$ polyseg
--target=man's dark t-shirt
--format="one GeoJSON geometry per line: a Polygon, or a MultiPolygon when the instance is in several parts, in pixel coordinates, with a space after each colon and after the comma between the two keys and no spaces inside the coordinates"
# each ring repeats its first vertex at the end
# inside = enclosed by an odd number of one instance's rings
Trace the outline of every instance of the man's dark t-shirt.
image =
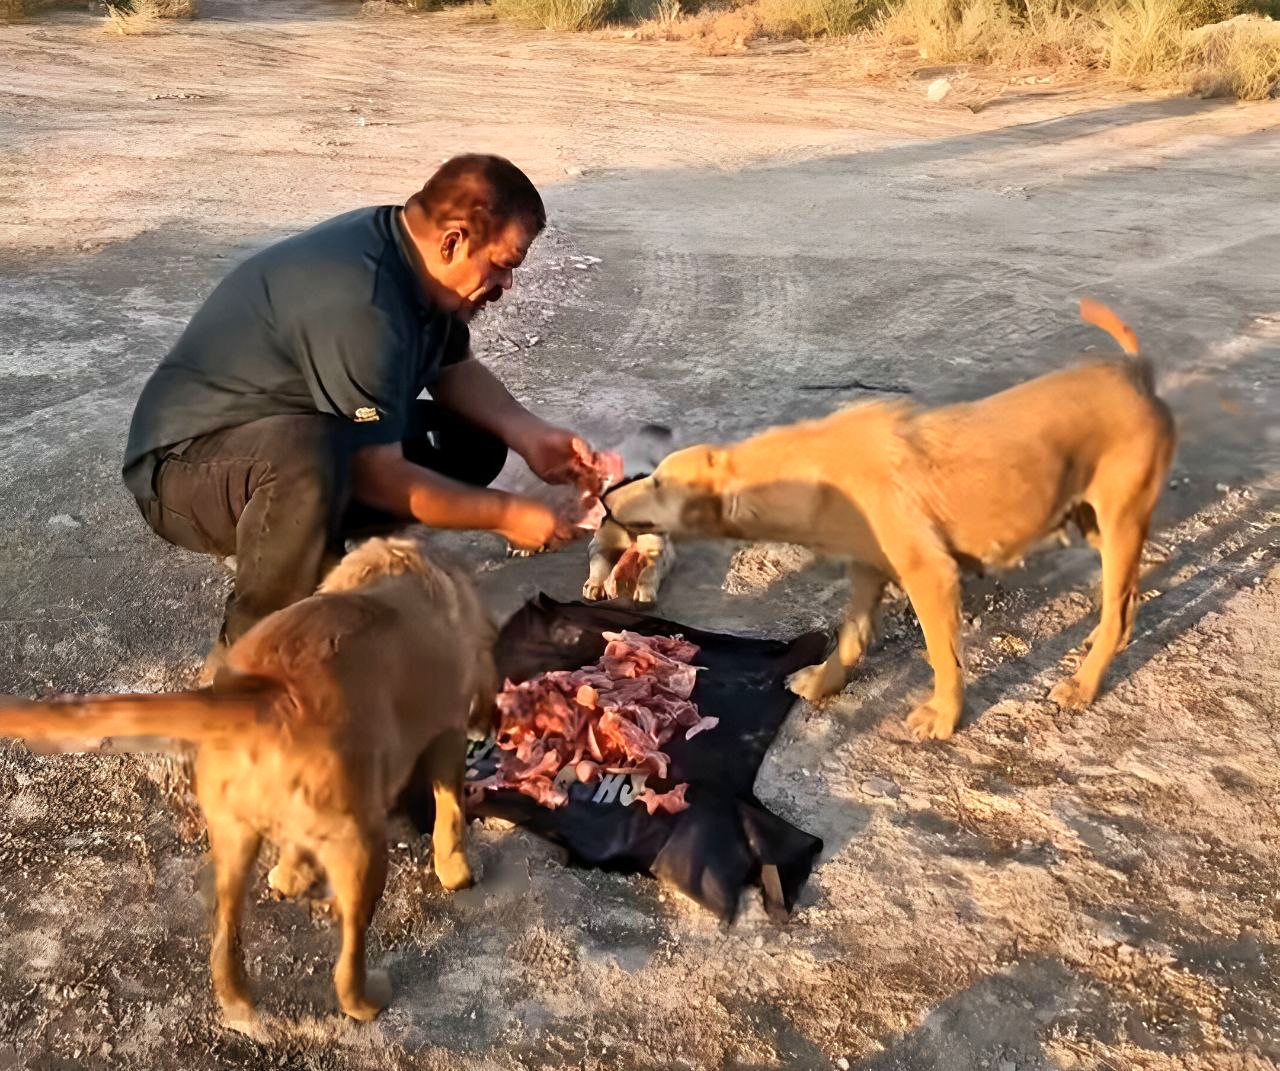
{"type": "Polygon", "coordinates": [[[143,388],[131,424],[124,464],[124,481],[137,499],[154,499],[153,477],[160,457],[199,436],[271,416],[320,412],[352,421],[351,447],[400,442],[413,401],[435,381],[441,368],[466,358],[469,340],[468,326],[432,305],[411,263],[396,206],[385,206],[351,211],[265,249],[237,266],[211,294],[143,388]]]}

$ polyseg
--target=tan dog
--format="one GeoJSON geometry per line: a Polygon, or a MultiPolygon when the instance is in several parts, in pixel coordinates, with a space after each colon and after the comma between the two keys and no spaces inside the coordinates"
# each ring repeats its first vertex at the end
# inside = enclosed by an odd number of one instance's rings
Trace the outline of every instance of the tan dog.
{"type": "Polygon", "coordinates": [[[62,749],[101,738],[165,737],[197,744],[196,793],[206,818],[216,878],[217,904],[211,955],[212,985],[229,1026],[255,1031],[254,1006],[244,980],[239,934],[244,890],[263,837],[280,846],[280,861],[269,874],[270,885],[286,895],[301,895],[313,883],[316,864],[328,876],[342,924],[342,945],[334,977],[340,1006],[349,1016],[370,1021],[383,1006],[366,988],[365,936],[384,884],[387,866],[384,829],[388,812],[413,775],[430,779],[436,803],[433,843],[436,871],[444,887],[458,889],[472,882],[463,842],[462,789],[468,721],[486,729],[492,717],[496,673],[491,652],[495,632],[467,577],[430,562],[414,538],[372,539],[349,553],[325,579],[317,594],[264,619],[233,645],[210,690],[170,694],[90,697],[49,703],[6,700],[0,706],[0,734],[62,749]]]}
{"type": "Polygon", "coordinates": [[[1103,571],[1101,622],[1089,638],[1091,650],[1076,673],[1053,688],[1051,697],[1068,707],[1090,704],[1113,657],[1131,636],[1137,602],[1139,560],[1151,516],[1173,454],[1175,436],[1171,414],[1154,393],[1150,365],[1138,355],[1137,338],[1107,307],[1084,300],[1081,317],[1111,334],[1129,356],[1058,371],[977,401],[922,412],[902,403],[874,403],[841,411],[823,419],[770,430],[733,446],[694,446],[668,456],[649,478],[623,486],[605,496],[612,518],[633,532],[662,531],[678,536],[715,536],[790,542],[851,560],[852,599],[835,651],[826,662],[795,673],[789,686],[811,701],[840,692],[872,639],[873,614],[889,579],[903,587],[921,623],[934,676],[933,696],[909,715],[908,724],[916,738],[948,738],[960,722],[964,692],[959,629],[960,567],[1016,565],[1033,546],[1073,520],[1100,551],[1103,571]]]}

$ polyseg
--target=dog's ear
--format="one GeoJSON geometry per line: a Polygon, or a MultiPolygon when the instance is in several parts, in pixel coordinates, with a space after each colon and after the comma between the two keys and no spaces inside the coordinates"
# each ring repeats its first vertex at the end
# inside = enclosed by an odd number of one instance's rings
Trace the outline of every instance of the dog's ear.
{"type": "Polygon", "coordinates": [[[680,526],[689,531],[716,531],[722,526],[724,511],[721,496],[711,493],[695,495],[685,500],[680,511],[680,526]]]}
{"type": "Polygon", "coordinates": [[[717,472],[723,471],[728,468],[728,453],[725,449],[710,448],[707,453],[707,464],[710,469],[717,472]]]}

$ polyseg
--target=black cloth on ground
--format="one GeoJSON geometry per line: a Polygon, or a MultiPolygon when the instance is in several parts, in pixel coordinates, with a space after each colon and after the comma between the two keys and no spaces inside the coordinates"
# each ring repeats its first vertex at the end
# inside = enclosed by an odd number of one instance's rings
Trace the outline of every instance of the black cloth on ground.
{"type": "MultiPolygon", "coordinates": [[[[681,635],[700,646],[694,663],[703,667],[692,697],[702,714],[719,717],[720,725],[687,741],[680,735],[663,746],[671,761],[668,779],[649,778],[646,786],[661,791],[687,780],[689,809],[673,815],[660,811],[651,817],[642,804],[622,802],[633,795],[625,779],[612,800],[600,781],[571,785],[567,804],[552,810],[515,791],[487,792],[468,814],[500,817],[522,825],[565,847],[573,863],[621,871],[647,872],[675,886],[728,922],[734,917],[743,887],[759,883],[769,915],[780,922],[790,913],[822,847],[821,841],[767,810],[753,793],[759,766],[795,700],[784,684],[789,673],[822,659],[829,643],[826,635],[815,631],[784,642],[707,632],[616,607],[558,602],[543,594],[527,603],[503,627],[496,650],[500,674],[517,682],[552,669],[575,669],[595,662],[606,647],[602,632],[628,629],[642,634],[681,635]]],[[[482,747],[468,759],[476,777],[493,771],[495,755],[482,747]]]]}

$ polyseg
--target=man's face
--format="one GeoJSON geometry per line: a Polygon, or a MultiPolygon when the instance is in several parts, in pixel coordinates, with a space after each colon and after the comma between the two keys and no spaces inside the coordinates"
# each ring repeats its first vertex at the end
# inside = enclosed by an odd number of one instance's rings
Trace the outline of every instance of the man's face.
{"type": "Polygon", "coordinates": [[[537,233],[536,229],[525,220],[511,220],[495,232],[488,244],[480,245],[474,240],[475,236],[463,230],[451,230],[442,235],[437,263],[428,267],[435,281],[445,292],[444,301],[453,307],[447,309],[466,322],[487,305],[500,299],[503,293],[513,287],[515,270],[521,265],[537,233]]]}

